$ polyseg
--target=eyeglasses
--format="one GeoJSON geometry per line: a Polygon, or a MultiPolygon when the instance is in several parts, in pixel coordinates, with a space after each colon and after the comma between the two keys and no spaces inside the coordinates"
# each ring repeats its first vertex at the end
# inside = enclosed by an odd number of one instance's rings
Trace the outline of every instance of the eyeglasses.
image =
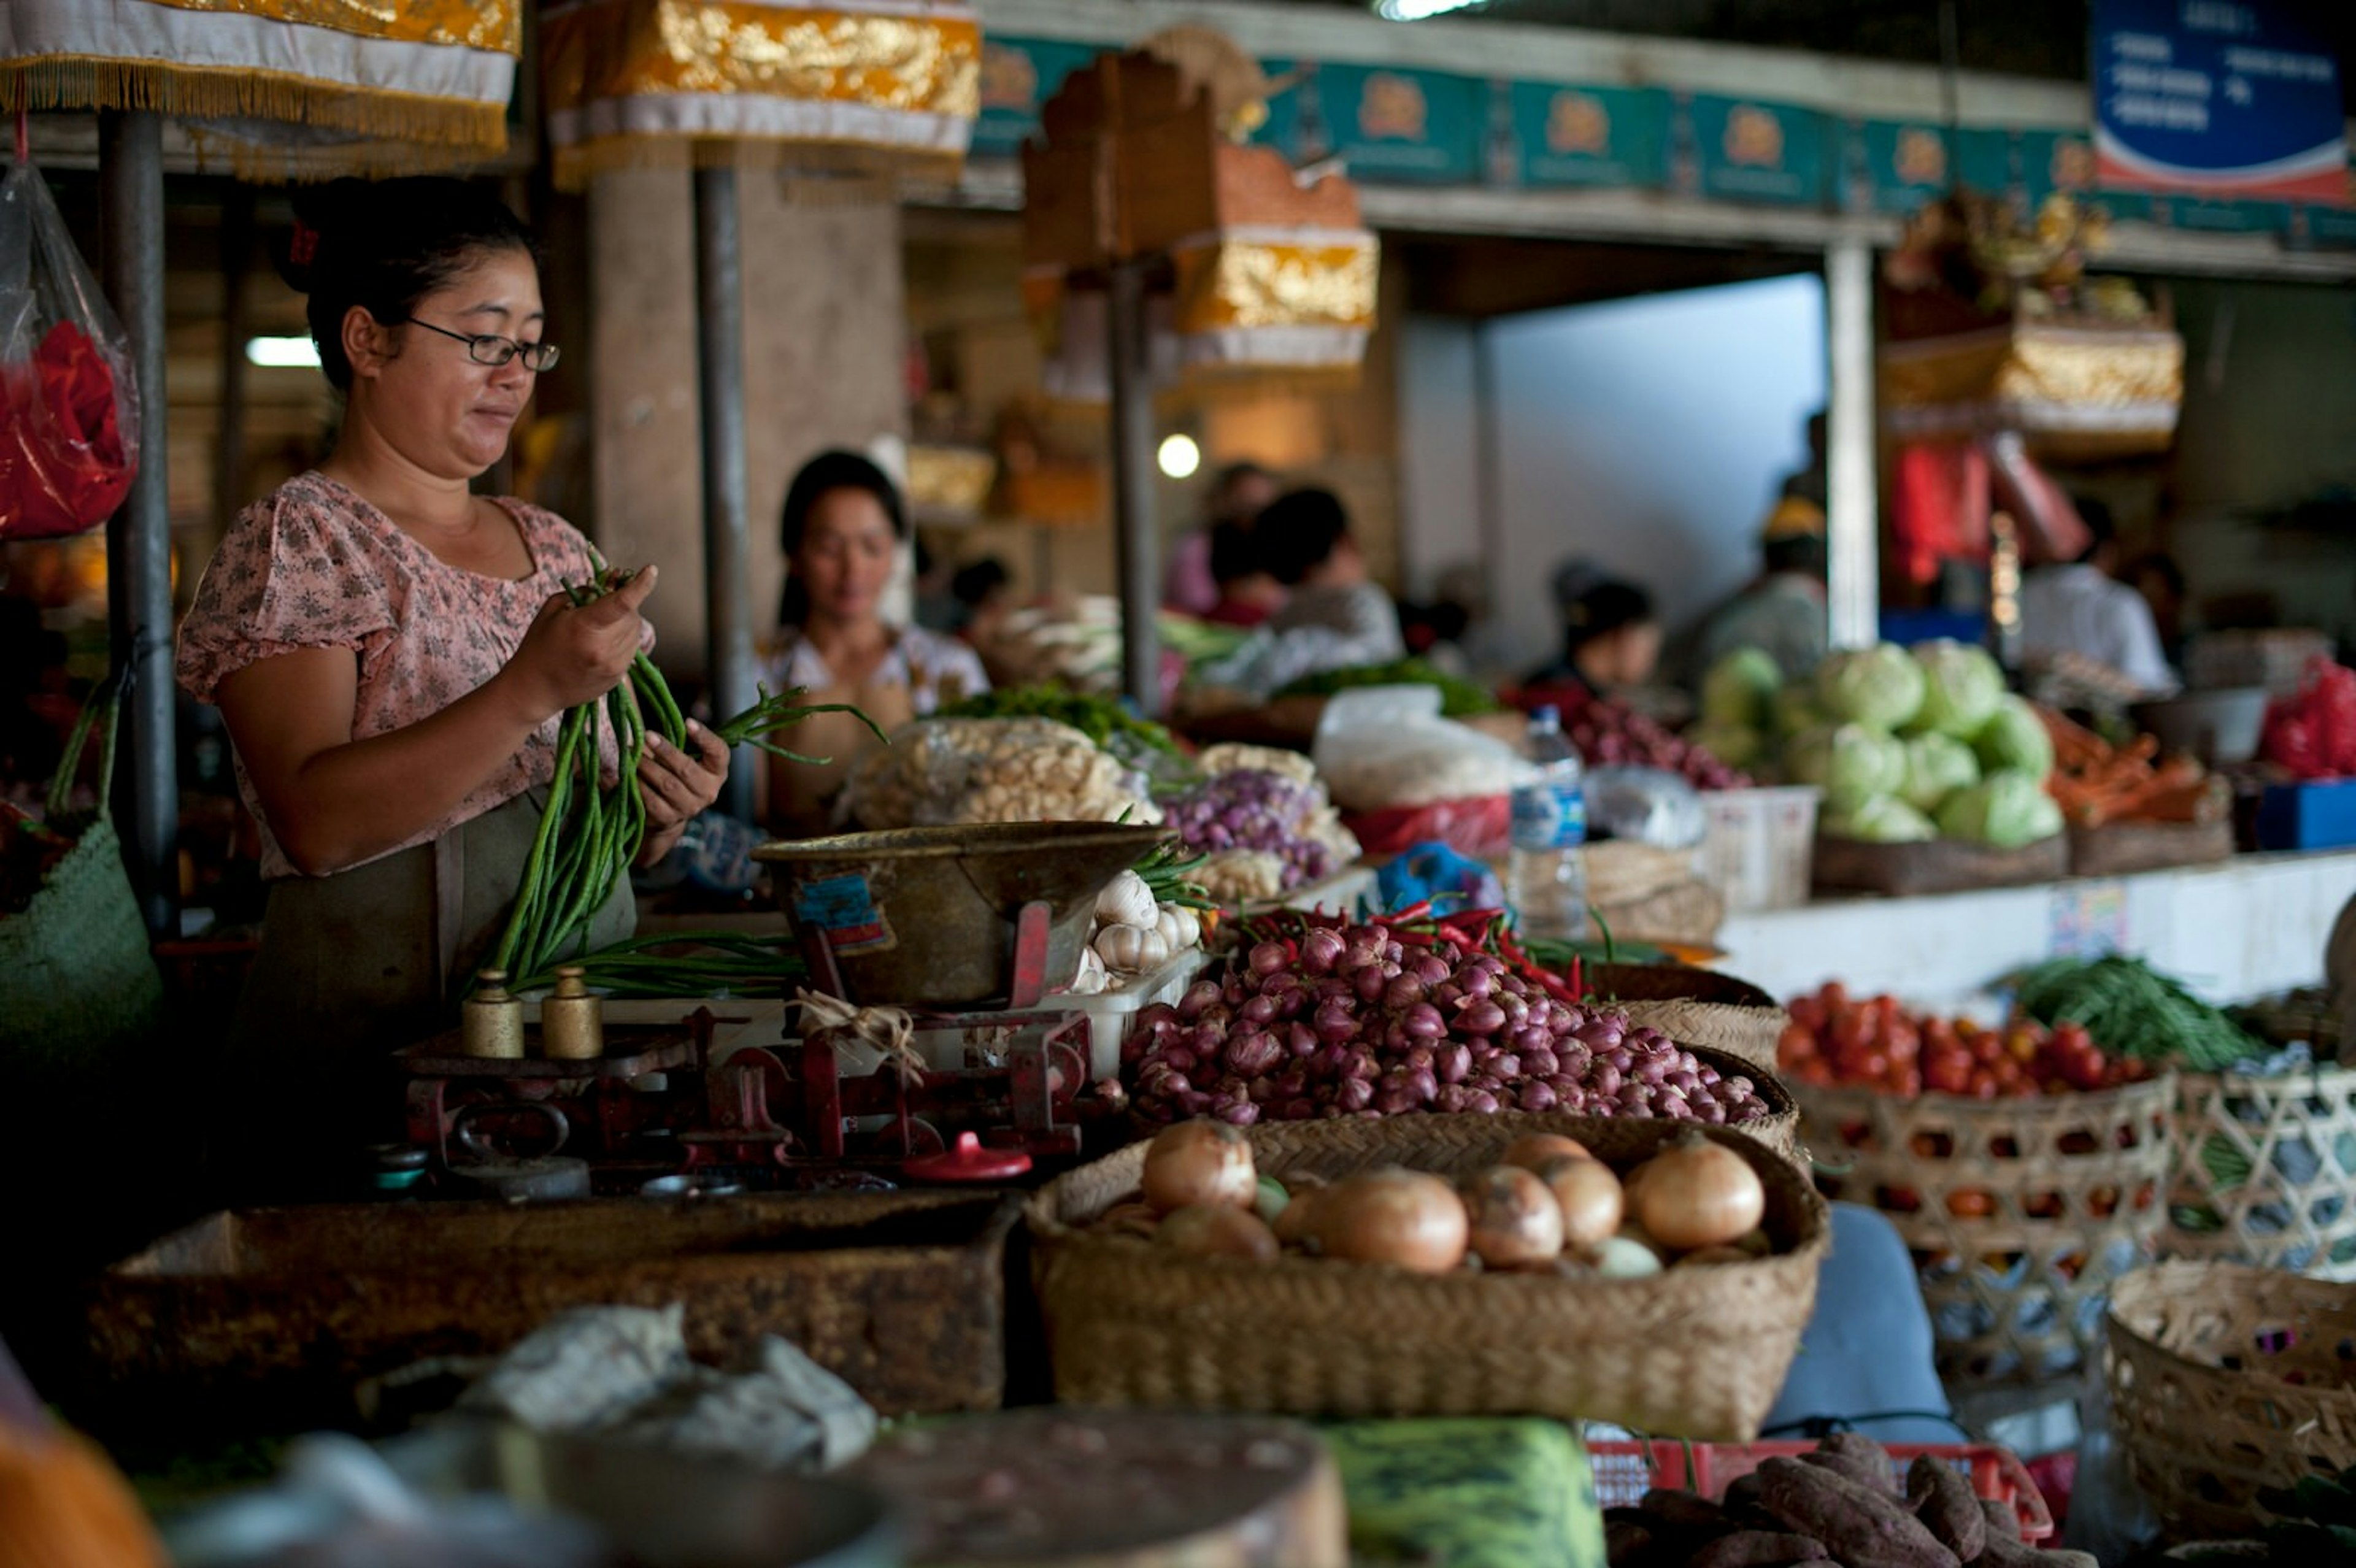
{"type": "Polygon", "coordinates": [[[557,346],[547,342],[525,343],[497,335],[467,335],[449,330],[411,316],[404,321],[467,345],[471,360],[487,367],[503,367],[520,355],[526,368],[535,374],[548,370],[559,361],[561,351],[557,346]]]}

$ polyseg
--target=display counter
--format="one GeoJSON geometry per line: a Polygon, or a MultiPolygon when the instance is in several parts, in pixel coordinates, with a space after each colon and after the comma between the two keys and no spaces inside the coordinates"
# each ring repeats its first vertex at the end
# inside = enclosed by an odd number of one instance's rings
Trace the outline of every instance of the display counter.
{"type": "Polygon", "coordinates": [[[2319,982],[2327,939],[2341,908],[2356,892],[2356,851],[2244,856],[2213,866],[1916,898],[1843,898],[1780,910],[1731,914],[1721,928],[1722,967],[1783,998],[1838,980],[1855,993],[1890,992],[1922,1006],[1951,1006],[1987,990],[2004,975],[2053,956],[2115,951],[2139,955],[2212,1002],[2235,1002],[2319,982]]]}

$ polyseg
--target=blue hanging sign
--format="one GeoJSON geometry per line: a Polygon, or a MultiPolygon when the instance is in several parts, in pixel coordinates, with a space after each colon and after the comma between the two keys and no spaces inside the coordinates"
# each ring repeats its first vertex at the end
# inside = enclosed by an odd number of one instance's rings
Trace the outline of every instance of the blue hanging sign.
{"type": "Polygon", "coordinates": [[[2335,206],[2348,201],[2347,145],[2336,58],[2292,0],[2094,0],[2092,60],[2099,180],[2102,187],[2239,199],[2297,199],[2335,206]]]}
{"type": "Polygon", "coordinates": [[[980,110],[972,135],[970,153],[977,156],[1012,156],[1040,127],[1040,111],[1073,70],[1082,68],[1104,50],[1097,46],[1057,40],[1022,39],[991,35],[984,38],[980,69],[980,110]]]}
{"type": "Polygon", "coordinates": [[[1701,194],[1714,197],[1818,207],[1825,205],[1830,172],[1830,123],[1818,112],[1793,106],[1698,94],[1691,98],[1690,117],[1701,194]]]}
{"type": "Polygon", "coordinates": [[[1517,80],[1511,84],[1512,121],[1518,149],[1520,183],[1533,187],[1602,187],[1659,188],[1667,183],[1671,101],[1665,91],[1560,85],[1543,81],[1517,80]]]}

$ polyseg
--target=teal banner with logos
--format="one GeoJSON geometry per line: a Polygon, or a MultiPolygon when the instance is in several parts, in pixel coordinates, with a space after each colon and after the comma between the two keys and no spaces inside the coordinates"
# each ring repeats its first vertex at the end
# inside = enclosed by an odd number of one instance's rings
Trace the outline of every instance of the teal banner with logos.
{"type": "Polygon", "coordinates": [[[2022,192],[2028,211],[2033,215],[2049,195],[2062,191],[2121,221],[2149,220],[2153,216],[2153,200],[2141,195],[2094,190],[2096,164],[2092,137],[2088,132],[2024,131],[2017,133],[2022,192]]]}
{"type": "Polygon", "coordinates": [[[980,110],[972,136],[971,153],[979,156],[1012,156],[1039,128],[1041,107],[1057,91],[1070,72],[1086,65],[1102,51],[1098,46],[1060,41],[986,37],[983,42],[980,88],[980,110]]]}
{"type": "Polygon", "coordinates": [[[1288,151],[1302,161],[1339,154],[1353,178],[1408,183],[1472,184],[1481,179],[1481,152],[1487,118],[1488,83],[1481,79],[1423,70],[1322,64],[1285,97],[1292,99],[1288,151]]]}
{"type": "Polygon", "coordinates": [[[1814,207],[1826,206],[1831,182],[1833,124],[1826,116],[1799,107],[1710,95],[1695,95],[1688,105],[1700,195],[1715,198],[1814,207]]]}
{"type": "Polygon", "coordinates": [[[1565,85],[1523,80],[1510,83],[1511,121],[1518,155],[1518,179],[1530,187],[1662,188],[1668,179],[1672,100],[1664,91],[1565,85]]]}
{"type": "Polygon", "coordinates": [[[1871,210],[1902,216],[1945,194],[1955,176],[1950,134],[1943,128],[1928,124],[1868,121],[1857,128],[1867,202],[1871,210]]]}

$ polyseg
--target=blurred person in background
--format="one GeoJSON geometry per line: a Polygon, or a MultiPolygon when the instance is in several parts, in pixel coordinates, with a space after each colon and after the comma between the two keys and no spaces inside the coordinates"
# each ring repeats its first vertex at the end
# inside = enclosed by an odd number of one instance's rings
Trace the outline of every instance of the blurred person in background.
{"type": "Polygon", "coordinates": [[[956,609],[952,630],[968,645],[979,646],[991,643],[1001,634],[1005,618],[1014,603],[1011,571],[998,557],[988,556],[958,568],[949,580],[949,589],[956,609]]]}
{"type": "Polygon", "coordinates": [[[1205,520],[1179,539],[1169,561],[1162,592],[1165,609],[1205,617],[1220,603],[1220,589],[1211,558],[1215,534],[1220,526],[1232,523],[1248,528],[1261,511],[1279,496],[1280,486],[1276,475],[1254,462],[1236,462],[1218,471],[1207,496],[1205,520]]]}
{"type": "Polygon", "coordinates": [[[2149,610],[2165,660],[2180,667],[2190,634],[2187,624],[2188,586],[2184,571],[2172,556],[2164,551],[2150,551],[2131,561],[2120,573],[2121,580],[2141,595],[2149,610]]]}
{"type": "Polygon", "coordinates": [[[1287,601],[1233,656],[1205,668],[1207,683],[1237,688],[1262,699],[1294,680],[1332,670],[1389,663],[1406,656],[1398,607],[1372,575],[1339,497],[1322,488],[1303,488],[1281,496],[1260,515],[1252,528],[1256,552],[1270,575],[1289,592],[1287,601]]]}
{"type": "Polygon", "coordinates": [[[1248,628],[1261,624],[1286,603],[1288,593],[1262,561],[1250,523],[1229,519],[1215,525],[1211,532],[1209,567],[1218,588],[1217,601],[1202,618],[1215,624],[1248,628]]]}
{"type": "Polygon", "coordinates": [[[1762,573],[1755,581],[1708,616],[1697,642],[1696,676],[1726,655],[1744,646],[1759,647],[1774,659],[1786,682],[1808,676],[1824,656],[1827,644],[1826,513],[1822,506],[1803,496],[1786,494],[1771,511],[1761,533],[1762,573]]]}
{"type": "Polygon", "coordinates": [[[1664,635],[1650,595],[1643,587],[1612,577],[1591,561],[1571,560],[1556,572],[1552,587],[1564,631],[1560,656],[1526,677],[1526,685],[1574,688],[1589,697],[1611,697],[1650,683],[1657,671],[1664,635]]]}
{"type": "Polygon", "coordinates": [[[2136,695],[2165,696],[2176,690],[2179,683],[2164,655],[2151,608],[2137,590],[2112,575],[2120,562],[2115,528],[2108,507],[2096,499],[2072,498],[2091,541],[2074,562],[2040,567],[2026,575],[2019,596],[2023,660],[2034,667],[2077,662],[2114,675],[2136,695]]]}

